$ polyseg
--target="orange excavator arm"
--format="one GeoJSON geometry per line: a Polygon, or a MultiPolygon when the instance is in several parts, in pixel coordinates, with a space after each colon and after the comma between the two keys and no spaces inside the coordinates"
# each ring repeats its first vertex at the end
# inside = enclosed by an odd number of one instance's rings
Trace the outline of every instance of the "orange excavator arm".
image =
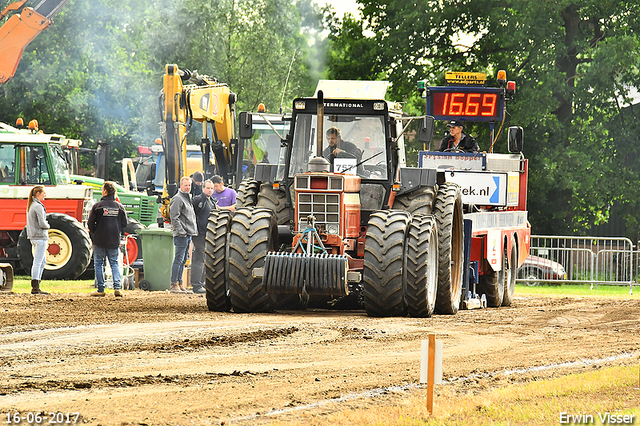
{"type": "MultiPolygon", "coordinates": [[[[15,14],[8,19],[0,28],[0,85],[10,80],[14,75],[24,50],[27,45],[41,32],[52,24],[51,18],[70,0],[44,0],[34,8],[27,7],[23,9],[20,14],[15,14]]],[[[0,13],[0,20],[12,12],[16,12],[22,8],[27,0],[21,0],[10,4],[0,13]]]]}

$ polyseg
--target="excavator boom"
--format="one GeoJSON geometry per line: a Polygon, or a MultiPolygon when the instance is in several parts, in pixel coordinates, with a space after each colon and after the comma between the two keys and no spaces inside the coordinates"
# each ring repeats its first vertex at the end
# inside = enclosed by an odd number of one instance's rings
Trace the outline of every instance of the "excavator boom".
{"type": "MultiPolygon", "coordinates": [[[[0,85],[6,83],[14,76],[24,50],[27,45],[41,32],[52,24],[51,18],[70,0],[44,0],[34,8],[27,7],[23,9],[21,13],[12,15],[0,28],[0,85]]],[[[20,0],[9,5],[4,9],[0,15],[0,19],[12,12],[16,12],[22,8],[27,0],[20,0]]]]}
{"type": "Polygon", "coordinates": [[[237,142],[234,138],[235,128],[235,109],[236,96],[226,84],[220,83],[216,79],[186,70],[180,70],[176,64],[168,64],[165,68],[161,98],[161,136],[165,157],[165,180],[163,192],[161,212],[165,220],[169,220],[168,207],[170,199],[178,190],[180,178],[185,175],[187,151],[186,136],[194,120],[201,123],[203,136],[200,144],[202,153],[202,171],[207,178],[216,172],[226,179],[230,179],[235,170],[232,152],[237,142]],[[215,171],[211,160],[212,154],[215,160],[215,171]]]}

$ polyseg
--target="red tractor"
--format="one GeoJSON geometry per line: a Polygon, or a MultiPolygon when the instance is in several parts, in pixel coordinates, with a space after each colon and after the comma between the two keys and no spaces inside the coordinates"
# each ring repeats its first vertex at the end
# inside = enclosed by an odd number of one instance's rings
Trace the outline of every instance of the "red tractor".
{"type": "Polygon", "coordinates": [[[517,270],[528,259],[531,229],[527,216],[528,161],[522,156],[523,134],[521,127],[509,127],[508,132],[508,153],[493,153],[493,147],[497,136],[493,134],[495,125],[502,129],[504,122],[507,102],[515,92],[515,82],[506,82],[506,73],[500,70],[497,79],[500,87],[486,87],[486,74],[453,72],[447,73],[447,86],[436,87],[418,86],[426,98],[427,114],[439,120],[455,120],[463,124],[471,122],[484,122],[490,125],[490,139],[482,152],[466,152],[453,148],[442,151],[424,151],[420,153],[420,167],[427,169],[435,169],[442,173],[446,182],[458,184],[461,188],[465,222],[469,222],[471,240],[469,257],[478,292],[486,297],[486,304],[491,307],[510,306],[513,299],[517,270]]]}
{"type": "Polygon", "coordinates": [[[26,210],[29,191],[35,185],[45,185],[47,196],[44,203],[48,213],[47,218],[50,225],[46,264],[42,279],[75,279],[84,272],[90,261],[92,248],[88,232],[83,225],[87,220],[92,204],[92,188],[71,183],[69,168],[63,148],[64,136],[40,133],[33,125],[31,130],[20,130],[0,122],[0,262],[17,264],[29,272],[33,260],[30,241],[26,237],[26,210]]]}
{"type": "MultiPolygon", "coordinates": [[[[289,134],[281,140],[284,147],[279,164],[257,163],[254,182],[245,182],[246,188],[257,188],[257,205],[237,209],[234,215],[215,210],[210,216],[207,237],[207,303],[210,310],[244,312],[270,311],[281,306],[302,308],[312,299],[336,302],[347,299],[363,305],[370,316],[410,315],[424,317],[434,313],[455,314],[460,306],[465,274],[462,197],[459,185],[446,182],[441,171],[406,167],[404,135],[410,121],[419,120],[418,140],[429,143],[433,130],[433,117],[406,117],[398,104],[384,101],[385,82],[354,82],[322,82],[314,98],[299,98],[294,101],[289,134]],[[337,150],[325,142],[326,131],[332,134],[338,129],[342,139],[337,150]]],[[[253,135],[251,114],[241,113],[239,127],[240,135],[239,150],[253,135]]]]}

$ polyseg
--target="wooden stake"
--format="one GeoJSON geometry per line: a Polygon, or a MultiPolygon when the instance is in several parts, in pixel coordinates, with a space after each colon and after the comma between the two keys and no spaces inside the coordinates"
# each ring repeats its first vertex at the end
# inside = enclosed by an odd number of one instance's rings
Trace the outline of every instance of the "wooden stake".
{"type": "Polygon", "coordinates": [[[429,342],[428,347],[428,362],[427,385],[427,407],[429,415],[433,415],[433,393],[434,387],[435,365],[435,334],[429,334],[428,339],[429,342]]]}

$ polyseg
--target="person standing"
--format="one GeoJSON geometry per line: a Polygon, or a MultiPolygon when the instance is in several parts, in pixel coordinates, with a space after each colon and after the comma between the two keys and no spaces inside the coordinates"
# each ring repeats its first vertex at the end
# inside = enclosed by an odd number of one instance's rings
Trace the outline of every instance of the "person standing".
{"type": "Polygon", "coordinates": [[[211,197],[214,191],[213,181],[206,179],[202,185],[202,194],[193,198],[192,202],[196,218],[198,235],[193,237],[193,254],[191,264],[191,283],[194,293],[198,294],[202,294],[206,293],[205,284],[205,242],[207,230],[208,219],[210,212],[216,208],[216,203],[211,197]]]}
{"type": "Polygon", "coordinates": [[[218,208],[221,209],[229,210],[233,212],[235,211],[235,207],[237,194],[235,190],[225,187],[224,182],[221,176],[216,175],[211,178],[214,187],[214,191],[212,197],[215,201],[218,208]]]}
{"type": "Polygon", "coordinates": [[[182,274],[188,257],[190,244],[192,237],[198,235],[196,222],[196,218],[190,194],[191,186],[191,178],[185,176],[180,179],[180,187],[177,193],[171,198],[169,210],[173,234],[173,241],[175,249],[175,255],[171,270],[171,282],[170,293],[191,293],[182,282],[182,274]]]}
{"type": "Polygon", "coordinates": [[[192,180],[192,186],[190,192],[192,198],[201,194],[202,194],[203,190],[202,184],[203,186],[204,177],[203,173],[199,171],[195,171],[191,176],[192,180]]]}
{"type": "Polygon", "coordinates": [[[88,221],[88,226],[93,243],[94,267],[97,290],[90,295],[96,297],[105,297],[104,268],[105,257],[108,258],[112,273],[114,293],[115,297],[124,297],[121,288],[121,272],[118,264],[119,246],[124,243],[125,231],[127,224],[127,216],[125,208],[116,198],[116,188],[113,182],[105,181],[102,187],[102,199],[92,207],[88,221]]]}
{"type": "Polygon", "coordinates": [[[46,261],[46,253],[49,236],[47,231],[50,227],[46,219],[46,209],[43,203],[46,196],[45,190],[43,186],[37,185],[32,188],[29,194],[27,208],[27,236],[33,248],[33,261],[31,271],[31,294],[42,294],[46,295],[50,293],[40,290],[40,284],[46,261]]]}

